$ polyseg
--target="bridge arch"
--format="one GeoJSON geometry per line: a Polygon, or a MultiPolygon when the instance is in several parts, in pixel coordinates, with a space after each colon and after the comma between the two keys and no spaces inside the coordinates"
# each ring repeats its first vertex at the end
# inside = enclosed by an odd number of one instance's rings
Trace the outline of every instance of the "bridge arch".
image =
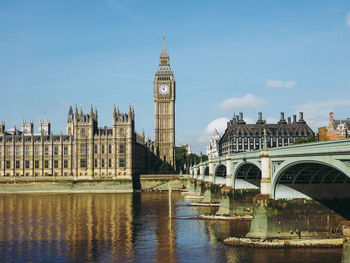
{"type": "Polygon", "coordinates": [[[235,189],[239,189],[243,188],[247,189],[251,188],[255,189],[260,187],[261,174],[260,163],[250,162],[245,161],[237,164],[234,170],[233,175],[233,184],[235,189]]]}
{"type": "Polygon", "coordinates": [[[271,182],[271,193],[273,198],[303,198],[308,197],[318,201],[328,207],[332,209],[344,217],[350,220],[350,213],[348,206],[350,199],[350,176],[349,169],[339,163],[339,167],[334,159],[327,162],[313,159],[311,160],[296,160],[283,163],[273,175],[271,182]]]}
{"type": "Polygon", "coordinates": [[[214,184],[226,184],[227,168],[225,164],[223,163],[218,163],[214,168],[214,184]]]}
{"type": "Polygon", "coordinates": [[[203,172],[204,174],[203,181],[208,181],[209,179],[209,167],[207,164],[205,167],[204,165],[203,172]]]}
{"type": "Polygon", "coordinates": [[[209,166],[205,166],[204,169],[204,176],[209,176],[209,166]]]}
{"type": "Polygon", "coordinates": [[[195,177],[195,178],[197,181],[200,177],[200,167],[198,167],[197,170],[195,177]]]}

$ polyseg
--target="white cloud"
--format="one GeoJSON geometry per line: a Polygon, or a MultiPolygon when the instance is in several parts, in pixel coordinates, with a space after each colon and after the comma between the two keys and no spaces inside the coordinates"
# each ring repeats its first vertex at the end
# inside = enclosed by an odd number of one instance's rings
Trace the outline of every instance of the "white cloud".
{"type": "Polygon", "coordinates": [[[224,135],[223,134],[227,126],[227,122],[229,122],[229,119],[225,117],[221,117],[221,118],[216,119],[209,123],[203,132],[200,138],[199,137],[199,141],[203,143],[207,143],[211,134],[216,128],[220,135],[224,135]]]}
{"type": "Polygon", "coordinates": [[[339,108],[350,107],[350,100],[331,100],[320,102],[314,102],[312,101],[308,103],[295,106],[295,113],[304,112],[304,118],[312,129],[316,132],[318,128],[324,126],[328,125],[329,121],[329,113],[334,112],[339,108]]]}
{"type": "Polygon", "coordinates": [[[348,12],[346,17],[345,24],[346,22],[346,26],[350,27],[350,12],[348,12]]]}
{"type": "Polygon", "coordinates": [[[224,100],[219,106],[220,109],[224,111],[233,110],[233,109],[240,110],[252,110],[257,109],[266,105],[266,101],[263,100],[251,94],[247,94],[242,98],[232,98],[224,100]]]}
{"type": "Polygon", "coordinates": [[[267,80],[265,86],[266,88],[277,89],[287,89],[294,88],[296,84],[295,81],[286,81],[284,82],[280,80],[267,80]]]}

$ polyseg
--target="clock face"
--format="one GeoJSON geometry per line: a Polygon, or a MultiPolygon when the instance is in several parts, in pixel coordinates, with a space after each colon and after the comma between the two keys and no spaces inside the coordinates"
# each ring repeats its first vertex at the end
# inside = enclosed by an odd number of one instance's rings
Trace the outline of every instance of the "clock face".
{"type": "Polygon", "coordinates": [[[162,84],[158,87],[158,91],[161,95],[165,95],[169,93],[170,89],[168,85],[166,84],[162,84]]]}

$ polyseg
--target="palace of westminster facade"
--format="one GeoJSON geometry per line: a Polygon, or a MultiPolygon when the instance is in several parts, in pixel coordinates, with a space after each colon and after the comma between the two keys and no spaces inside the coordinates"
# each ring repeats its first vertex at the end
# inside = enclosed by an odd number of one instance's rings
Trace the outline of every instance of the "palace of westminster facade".
{"type": "Polygon", "coordinates": [[[163,161],[168,162],[171,166],[175,166],[175,80],[170,65],[169,56],[165,46],[165,36],[163,42],[163,48],[161,52],[159,66],[154,79],[155,131],[155,140],[145,142],[145,134],[139,135],[135,132],[135,115],[134,108],[130,105],[127,113],[121,113],[114,105],[113,112],[113,127],[98,128],[98,111],[91,106],[89,113],[84,113],[82,109],[78,110],[76,106],[74,110],[70,106],[66,127],[66,134],[52,135],[49,123],[39,122],[39,135],[34,134],[33,122],[22,122],[22,132],[15,129],[5,131],[5,122],[0,124],[0,176],[72,176],[76,177],[83,176],[95,177],[132,178],[132,175],[150,172],[163,161]]]}

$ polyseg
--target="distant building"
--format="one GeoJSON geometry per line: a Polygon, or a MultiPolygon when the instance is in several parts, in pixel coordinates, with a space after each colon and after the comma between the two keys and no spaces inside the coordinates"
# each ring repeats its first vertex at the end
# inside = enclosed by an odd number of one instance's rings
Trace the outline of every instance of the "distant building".
{"type": "Polygon", "coordinates": [[[348,118],[344,120],[336,120],[335,121],[333,112],[330,112],[329,119],[329,123],[327,127],[322,127],[318,129],[319,142],[320,141],[325,141],[332,140],[349,138],[350,136],[350,118],[348,118]]]}
{"type": "Polygon", "coordinates": [[[327,141],[327,126],[319,128],[318,129],[318,141],[327,141]]]}
{"type": "Polygon", "coordinates": [[[22,132],[24,136],[25,134],[25,136],[33,134],[34,130],[34,128],[33,121],[28,121],[30,122],[25,121],[22,121],[21,128],[22,126],[22,132]]]}
{"type": "Polygon", "coordinates": [[[184,148],[186,151],[187,155],[193,154],[192,153],[190,145],[186,144],[187,145],[182,145],[178,147],[175,148],[184,148]]]}
{"type": "MultiPolygon", "coordinates": [[[[41,121],[40,119],[39,124],[39,131],[38,129],[39,135],[48,136],[51,134],[51,124],[48,120],[46,121],[41,121]]],[[[69,109],[72,110],[72,108],[69,109]]]]}
{"type": "Polygon", "coordinates": [[[232,120],[227,123],[227,127],[219,143],[219,156],[229,154],[247,151],[259,150],[263,147],[264,127],[266,127],[267,137],[267,148],[288,146],[294,143],[296,139],[305,138],[310,136],[314,136],[314,133],[303,118],[303,113],[299,112],[299,120],[297,120],[296,115],[293,115],[293,121],[290,116],[286,121],[283,112],[281,112],[281,116],[279,122],[276,124],[265,124],[265,122],[262,118],[262,113],[258,112],[258,119],[255,124],[246,124],[243,118],[243,113],[239,113],[239,116],[234,115],[232,120]]]}
{"type": "Polygon", "coordinates": [[[221,137],[216,129],[215,128],[211,135],[209,141],[209,143],[206,149],[206,153],[208,157],[209,160],[215,158],[219,156],[219,145],[221,137]]]}

